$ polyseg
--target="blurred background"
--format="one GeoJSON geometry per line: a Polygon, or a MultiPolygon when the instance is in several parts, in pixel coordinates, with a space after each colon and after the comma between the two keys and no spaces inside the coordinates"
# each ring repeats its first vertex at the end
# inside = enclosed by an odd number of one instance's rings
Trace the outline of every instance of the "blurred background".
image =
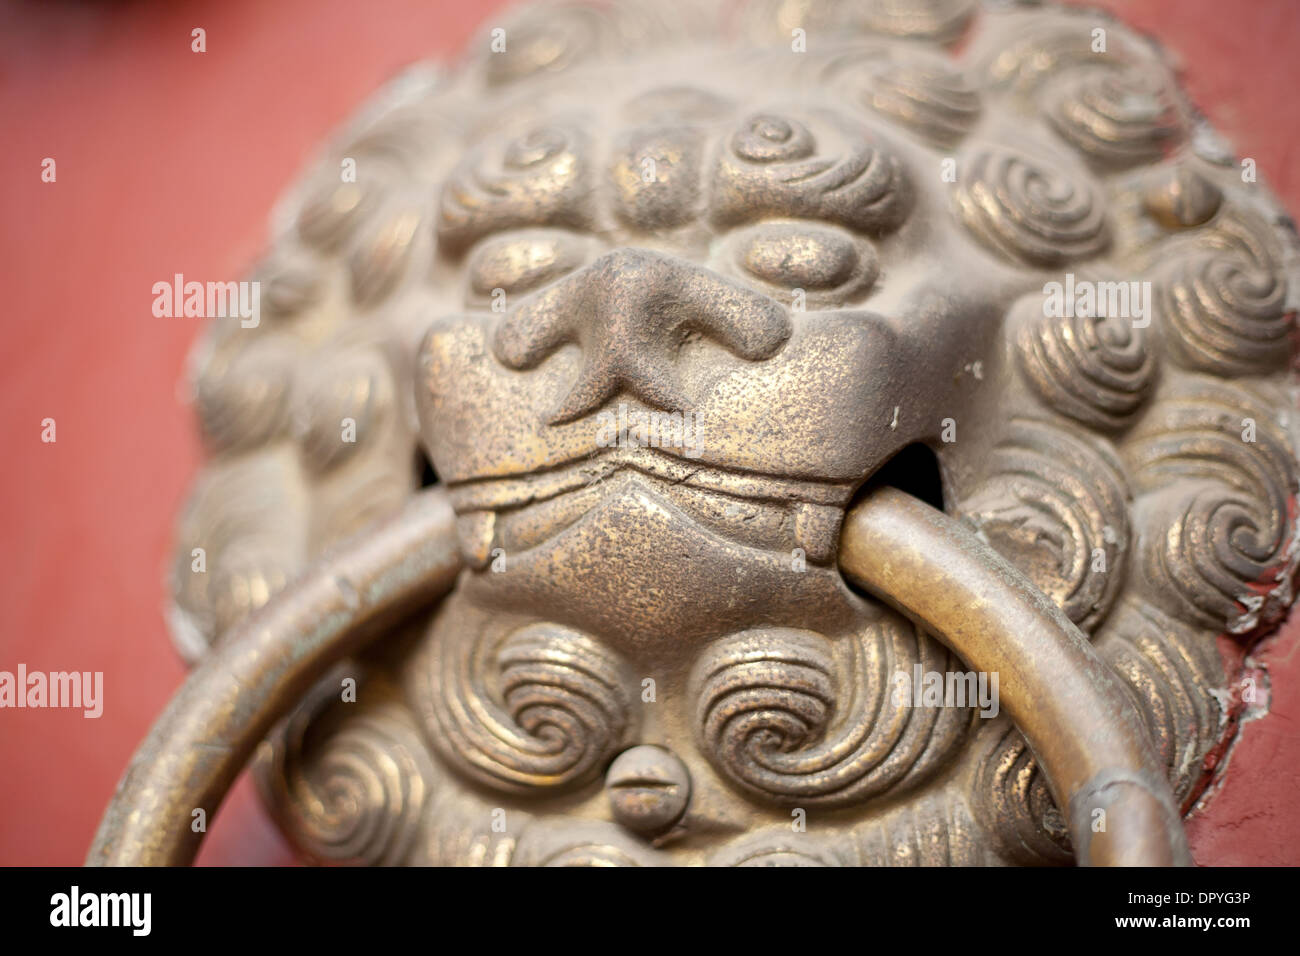
{"type": "MultiPolygon", "coordinates": [[[[0,1],[0,560],[0,669],[103,671],[106,704],[98,721],[71,710],[0,710],[0,864],[79,864],[128,758],[185,674],[163,625],[164,571],[173,521],[201,457],[195,424],[180,387],[186,353],[203,325],[199,319],[153,317],[151,284],[170,275],[237,276],[252,264],[264,241],[269,209],[318,146],[377,86],[415,59],[455,56],[504,4],[501,0],[201,0],[189,2],[0,1]],[[207,53],[190,52],[193,28],[207,30],[207,53]],[[57,182],[40,182],[44,157],[57,159],[57,182]],[[44,418],[57,421],[57,442],[40,442],[44,418]]],[[[1294,0],[1093,0],[1161,41],[1182,66],[1189,95],[1295,213],[1300,207],[1299,3],[1294,0]]],[[[1266,644],[1256,655],[1272,676],[1271,716],[1246,726],[1216,796],[1188,825],[1194,853],[1200,864],[1300,864],[1300,619],[1292,617],[1288,640],[1266,644]]],[[[244,778],[210,826],[200,864],[275,864],[293,860],[244,778]]]]}

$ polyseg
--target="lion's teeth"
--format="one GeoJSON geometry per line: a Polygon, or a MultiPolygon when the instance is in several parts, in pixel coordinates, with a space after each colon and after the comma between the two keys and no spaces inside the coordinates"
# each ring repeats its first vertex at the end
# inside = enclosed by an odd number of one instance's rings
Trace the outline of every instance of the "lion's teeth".
{"type": "Polygon", "coordinates": [[[480,569],[486,565],[491,554],[495,533],[496,513],[492,511],[475,511],[457,516],[456,527],[461,551],[467,563],[473,568],[480,569]]]}
{"type": "Polygon", "coordinates": [[[794,506],[794,531],[796,544],[803,550],[806,558],[815,563],[824,563],[830,560],[835,553],[843,512],[837,507],[807,503],[800,503],[794,506]]]}

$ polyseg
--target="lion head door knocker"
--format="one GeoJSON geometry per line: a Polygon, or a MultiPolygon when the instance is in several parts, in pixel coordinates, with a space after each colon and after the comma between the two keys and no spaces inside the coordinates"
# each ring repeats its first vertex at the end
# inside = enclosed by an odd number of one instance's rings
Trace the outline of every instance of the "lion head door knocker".
{"type": "Polygon", "coordinates": [[[181,863],[196,851],[191,812],[214,806],[250,759],[278,825],[309,860],[385,864],[912,864],[1189,863],[1182,819],[1204,791],[1240,698],[1215,640],[1247,646],[1287,612],[1296,564],[1296,449],[1289,391],[1296,247],[1286,216],[1189,105],[1154,46],[1099,14],[942,0],[758,3],[737,6],[561,3],[530,7],[492,30],[454,72],[411,71],[382,94],[283,204],[260,279],[264,309],[256,329],[217,320],[194,360],[194,402],[211,455],[179,523],[172,630],[196,668],[133,762],[92,848],[91,862],[181,863]]]}

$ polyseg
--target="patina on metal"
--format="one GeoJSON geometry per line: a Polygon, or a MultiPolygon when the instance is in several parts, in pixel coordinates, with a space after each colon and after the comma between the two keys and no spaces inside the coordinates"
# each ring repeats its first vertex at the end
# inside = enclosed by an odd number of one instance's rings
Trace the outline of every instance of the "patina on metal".
{"type": "Polygon", "coordinates": [[[179,524],[172,626],[195,671],[136,756],[94,842],[90,863],[187,863],[197,846],[193,810],[210,815],[249,757],[269,809],[303,857],[321,862],[480,865],[756,865],[1184,864],[1190,860],[1181,822],[1210,783],[1233,691],[1215,639],[1248,642],[1270,632],[1290,607],[1296,568],[1296,424],[1290,390],[1297,243],[1288,219],[1185,99],[1157,46],[1096,12],[953,0],[734,3],[538,3],[500,21],[454,71],[415,70],[381,93],[282,204],[259,279],[265,308],[255,329],[217,321],[194,359],[194,400],[211,456],[179,524]]]}

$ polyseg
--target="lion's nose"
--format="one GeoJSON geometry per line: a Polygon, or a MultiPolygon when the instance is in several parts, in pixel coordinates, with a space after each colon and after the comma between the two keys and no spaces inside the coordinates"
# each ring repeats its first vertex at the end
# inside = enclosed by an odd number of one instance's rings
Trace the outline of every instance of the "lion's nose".
{"type": "Polygon", "coordinates": [[[580,271],[518,303],[498,327],[493,344],[494,355],[507,367],[520,370],[532,369],[563,344],[577,344],[583,352],[583,368],[576,382],[549,419],[553,425],[573,421],[603,406],[611,397],[624,392],[667,412],[688,410],[676,367],[680,344],[692,333],[708,337],[744,360],[760,361],[776,355],[792,331],[786,308],[768,298],[687,261],[647,250],[625,248],[606,253],[580,271]]]}

